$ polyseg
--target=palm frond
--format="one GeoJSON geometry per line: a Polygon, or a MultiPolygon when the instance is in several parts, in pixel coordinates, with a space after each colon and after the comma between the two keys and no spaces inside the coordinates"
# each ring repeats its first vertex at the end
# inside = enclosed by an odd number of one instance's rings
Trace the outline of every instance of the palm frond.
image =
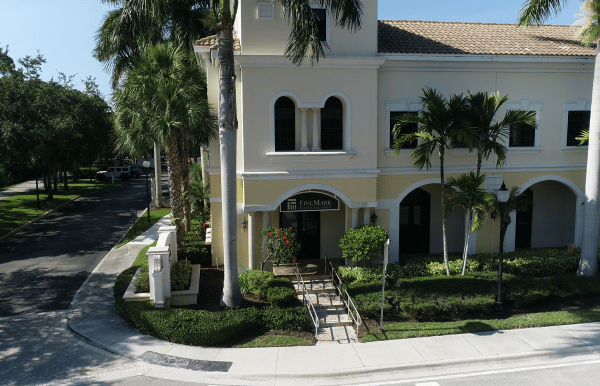
{"type": "Polygon", "coordinates": [[[518,20],[518,24],[523,26],[536,25],[536,26],[553,16],[559,13],[562,8],[568,2],[565,0],[527,0],[523,5],[520,11],[520,15],[518,20]]]}

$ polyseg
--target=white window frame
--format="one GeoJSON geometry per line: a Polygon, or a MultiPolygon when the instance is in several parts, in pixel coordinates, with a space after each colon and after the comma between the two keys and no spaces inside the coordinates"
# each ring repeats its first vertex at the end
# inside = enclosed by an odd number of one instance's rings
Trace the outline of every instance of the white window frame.
{"type": "Polygon", "coordinates": [[[329,11],[327,7],[326,6],[322,6],[316,3],[311,3],[310,6],[313,9],[325,9],[326,11],[326,39],[325,43],[329,45],[331,41],[331,19],[329,16],[329,11]]]}
{"type": "Polygon", "coordinates": [[[273,3],[265,1],[259,1],[257,4],[257,19],[262,20],[274,20],[274,14],[275,12],[273,3]],[[266,7],[270,8],[271,12],[271,16],[261,16],[261,9],[262,7],[266,7]]]}
{"type": "Polygon", "coordinates": [[[530,147],[511,147],[509,138],[506,139],[506,146],[510,153],[515,154],[537,154],[541,150],[540,143],[540,132],[541,130],[540,113],[542,109],[542,102],[538,101],[522,100],[515,100],[509,101],[505,104],[506,111],[512,110],[535,111],[537,116],[534,142],[534,146],[530,147]]]}
{"type": "Polygon", "coordinates": [[[591,111],[591,100],[580,99],[575,101],[566,101],[564,104],[564,114],[563,133],[562,150],[568,150],[587,149],[588,145],[586,144],[580,147],[567,145],[568,123],[568,117],[569,111],[591,111]]]}
{"type": "MultiPolygon", "coordinates": [[[[390,100],[385,102],[386,109],[385,114],[385,144],[384,151],[388,157],[394,157],[394,151],[391,147],[390,139],[392,128],[390,122],[391,112],[399,111],[412,112],[417,113],[423,109],[423,103],[413,100],[390,100]]],[[[402,153],[407,152],[411,152],[415,149],[401,149],[400,152],[402,153]]]]}

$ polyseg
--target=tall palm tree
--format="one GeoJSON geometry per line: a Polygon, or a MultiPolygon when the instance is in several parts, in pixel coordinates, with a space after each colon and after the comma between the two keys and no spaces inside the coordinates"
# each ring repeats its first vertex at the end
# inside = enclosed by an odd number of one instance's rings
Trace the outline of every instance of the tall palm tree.
{"type": "Polygon", "coordinates": [[[462,174],[458,178],[450,177],[446,182],[446,187],[450,188],[446,202],[446,207],[443,208],[445,216],[449,216],[459,206],[463,208],[468,216],[469,221],[465,229],[465,235],[463,253],[463,261],[461,275],[465,274],[468,252],[469,241],[471,232],[474,232],[481,228],[487,218],[487,215],[494,207],[496,199],[494,194],[485,190],[481,187],[485,180],[485,175],[477,175],[472,171],[467,174],[462,174]]]}
{"type": "MultiPolygon", "coordinates": [[[[238,6],[238,0],[211,0],[211,8],[212,16],[216,23],[218,42],[219,90],[219,103],[218,112],[221,170],[222,223],[224,254],[224,287],[220,305],[231,308],[239,307],[243,302],[237,277],[236,200],[236,132],[237,126],[235,92],[235,78],[233,52],[233,26],[238,6]]],[[[312,63],[317,62],[324,54],[327,44],[319,38],[317,22],[310,6],[315,1],[307,0],[273,0],[280,5],[292,28],[285,55],[299,66],[306,58],[312,63]]],[[[317,4],[327,7],[337,26],[355,30],[361,26],[362,0],[317,0],[317,4]]]]}
{"type": "MultiPolygon", "coordinates": [[[[597,48],[592,89],[591,111],[590,118],[588,151],[586,173],[584,231],[581,249],[581,257],[578,275],[593,276],[598,272],[597,256],[598,252],[598,242],[600,227],[600,208],[598,200],[600,199],[600,64],[598,46],[600,34],[600,27],[598,23],[600,15],[600,2],[596,0],[586,0],[582,8],[585,14],[580,36],[581,41],[588,45],[595,43],[597,48]]],[[[525,26],[538,25],[554,14],[558,13],[567,0],[526,0],[520,12],[519,24],[525,26]]]]}
{"type": "Polygon", "coordinates": [[[493,121],[498,111],[507,100],[509,94],[502,96],[498,92],[494,93],[480,92],[473,94],[469,92],[467,118],[477,133],[476,141],[474,145],[477,150],[477,158],[476,177],[480,177],[482,161],[488,159],[494,153],[497,158],[497,167],[505,163],[507,149],[505,145],[509,137],[511,125],[524,124],[532,126],[536,125],[536,111],[511,110],[506,112],[501,121],[493,121]]]}
{"type": "MultiPolygon", "coordinates": [[[[423,95],[420,99],[424,107],[418,114],[405,114],[398,120],[393,129],[394,141],[393,146],[396,158],[402,146],[416,140],[421,141],[412,152],[413,165],[420,170],[424,167],[428,169],[432,166],[431,157],[435,150],[439,152],[441,201],[442,208],[445,208],[445,178],[444,171],[445,151],[453,147],[457,144],[462,144],[472,148],[475,140],[475,131],[470,128],[466,119],[467,99],[461,95],[452,94],[447,100],[434,89],[427,87],[423,89],[423,95]],[[401,134],[401,128],[410,123],[418,123],[419,129],[416,133],[401,134]]],[[[447,275],[450,275],[446,231],[446,215],[442,210],[442,230],[444,259],[447,275]]]]}
{"type": "Polygon", "coordinates": [[[191,207],[187,193],[189,189],[189,175],[188,140],[190,132],[204,130],[202,136],[206,138],[216,131],[216,127],[203,124],[210,119],[210,111],[206,97],[206,83],[204,73],[197,65],[193,53],[184,46],[168,42],[151,46],[141,56],[136,66],[125,73],[120,87],[114,94],[117,134],[121,133],[121,145],[150,149],[153,142],[164,143],[170,172],[170,192],[172,212],[174,217],[185,221],[177,226],[178,241],[183,240],[184,233],[191,228],[191,207]]]}

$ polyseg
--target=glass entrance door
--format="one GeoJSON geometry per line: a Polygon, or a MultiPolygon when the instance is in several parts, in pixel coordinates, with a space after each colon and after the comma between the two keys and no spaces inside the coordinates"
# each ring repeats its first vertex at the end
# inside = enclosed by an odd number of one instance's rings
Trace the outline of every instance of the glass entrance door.
{"type": "Polygon", "coordinates": [[[301,251],[297,257],[300,259],[320,259],[320,212],[315,211],[313,212],[280,212],[280,227],[285,228],[291,227],[296,233],[301,245],[301,251]]]}

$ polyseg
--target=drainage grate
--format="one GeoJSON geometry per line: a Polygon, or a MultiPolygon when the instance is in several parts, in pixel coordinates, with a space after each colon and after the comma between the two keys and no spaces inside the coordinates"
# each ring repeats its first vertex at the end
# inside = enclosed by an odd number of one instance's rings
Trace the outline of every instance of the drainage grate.
{"type": "Polygon", "coordinates": [[[203,360],[196,360],[160,354],[152,351],[147,351],[138,358],[148,363],[163,366],[187,369],[197,371],[220,372],[228,372],[232,365],[232,362],[207,361],[203,360]]]}

